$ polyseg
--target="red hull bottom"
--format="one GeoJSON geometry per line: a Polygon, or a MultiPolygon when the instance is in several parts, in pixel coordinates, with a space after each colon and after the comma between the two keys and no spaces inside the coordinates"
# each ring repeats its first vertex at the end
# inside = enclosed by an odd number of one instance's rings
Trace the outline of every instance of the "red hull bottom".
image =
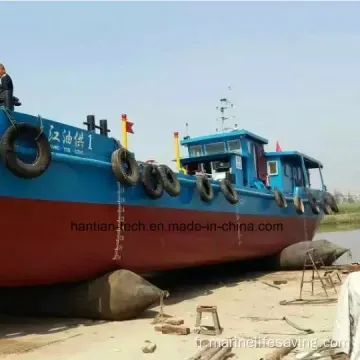
{"type": "MultiPolygon", "coordinates": [[[[277,253],[287,246],[305,239],[312,239],[318,226],[320,218],[307,218],[305,223],[304,217],[265,217],[246,215],[240,215],[238,223],[252,224],[255,230],[260,223],[281,224],[282,229],[273,229],[269,231],[222,231],[141,231],[121,232],[120,248],[117,254],[121,257],[116,259],[117,233],[114,229],[91,229],[81,232],[81,224],[96,223],[112,224],[115,228],[118,218],[117,205],[67,203],[33,200],[2,198],[0,203],[1,213],[0,272],[0,286],[17,286],[46,284],[84,280],[108,271],[124,268],[139,273],[200,265],[255,258],[277,253]]],[[[129,206],[125,207],[124,220],[128,223],[142,222],[148,230],[154,224],[185,223],[214,223],[219,224],[231,222],[237,223],[235,214],[231,214],[129,206]]]]}

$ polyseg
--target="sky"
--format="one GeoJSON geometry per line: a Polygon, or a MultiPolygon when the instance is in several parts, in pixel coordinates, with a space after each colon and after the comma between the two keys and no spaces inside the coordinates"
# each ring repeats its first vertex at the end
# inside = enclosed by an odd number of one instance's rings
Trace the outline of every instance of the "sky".
{"type": "MultiPolygon", "coordinates": [[[[97,120],[107,118],[111,131],[110,135],[121,139],[120,115],[125,112],[133,123],[134,135],[129,135],[128,145],[139,160],[155,159],[159,162],[170,164],[173,157],[173,131],[179,131],[181,137],[186,135],[186,122],[191,136],[198,136],[213,133],[218,125],[216,108],[221,97],[226,96],[236,105],[231,115],[236,116],[228,125],[234,124],[270,140],[267,151],[273,151],[278,140],[283,150],[297,150],[316,158],[324,164],[324,180],[329,189],[360,191],[360,145],[360,3],[350,2],[252,2],[24,2],[1,3],[1,11],[7,15],[1,18],[2,30],[0,60],[6,67],[14,82],[16,95],[22,100],[20,111],[81,127],[88,114],[94,114],[97,120]]],[[[182,148],[182,155],[186,156],[186,149],[182,148]]]]}

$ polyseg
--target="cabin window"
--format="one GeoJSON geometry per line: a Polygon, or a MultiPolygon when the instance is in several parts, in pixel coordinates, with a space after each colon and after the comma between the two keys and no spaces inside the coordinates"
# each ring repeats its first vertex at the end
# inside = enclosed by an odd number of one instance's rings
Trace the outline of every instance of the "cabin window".
{"type": "Polygon", "coordinates": [[[296,180],[297,180],[297,174],[298,176],[297,168],[293,168],[293,179],[296,180]]]}
{"type": "Polygon", "coordinates": [[[298,179],[301,180],[302,180],[302,169],[300,168],[298,168],[298,179]]]}
{"type": "Polygon", "coordinates": [[[309,169],[307,170],[309,173],[309,187],[310,185],[312,189],[317,190],[322,190],[323,188],[323,182],[321,176],[321,171],[319,168],[319,164],[318,167],[316,168],[309,169]]]}
{"type": "Polygon", "coordinates": [[[211,162],[202,162],[201,165],[200,171],[205,174],[207,175],[211,175],[212,172],[211,167],[211,162]]]}
{"type": "Polygon", "coordinates": [[[202,154],[202,147],[201,145],[197,145],[195,146],[191,146],[190,149],[190,156],[201,156],[202,154]]]}
{"type": "Polygon", "coordinates": [[[236,156],[236,168],[242,170],[242,157],[240,156],[236,156]]]}
{"type": "Polygon", "coordinates": [[[303,186],[302,175],[302,169],[298,167],[295,169],[296,174],[296,178],[295,185],[298,186],[303,186]]]}
{"type": "Polygon", "coordinates": [[[214,143],[205,145],[205,149],[207,154],[221,153],[225,152],[225,143],[223,142],[217,142],[219,143],[214,143]]]}
{"type": "Polygon", "coordinates": [[[190,163],[189,165],[188,163],[185,167],[189,175],[195,175],[196,172],[200,172],[202,169],[201,164],[199,163],[190,163]]]}
{"type": "Polygon", "coordinates": [[[231,152],[241,152],[241,144],[240,140],[230,140],[232,141],[228,141],[228,145],[230,153],[231,152]]]}
{"type": "Polygon", "coordinates": [[[252,145],[250,141],[248,141],[248,152],[250,155],[252,147],[251,145],[252,145]]]}
{"type": "Polygon", "coordinates": [[[277,161],[268,161],[267,164],[267,171],[269,175],[278,175],[278,165],[277,161]]]}
{"type": "Polygon", "coordinates": [[[215,161],[212,163],[214,171],[217,172],[225,172],[229,171],[230,167],[230,162],[225,160],[221,161],[215,161]]]}
{"type": "Polygon", "coordinates": [[[289,164],[285,164],[284,167],[284,175],[288,177],[292,176],[291,175],[291,169],[289,164]]]}
{"type": "Polygon", "coordinates": [[[258,174],[258,162],[256,150],[256,146],[257,145],[253,144],[253,154],[254,168],[255,174],[258,174]]]}

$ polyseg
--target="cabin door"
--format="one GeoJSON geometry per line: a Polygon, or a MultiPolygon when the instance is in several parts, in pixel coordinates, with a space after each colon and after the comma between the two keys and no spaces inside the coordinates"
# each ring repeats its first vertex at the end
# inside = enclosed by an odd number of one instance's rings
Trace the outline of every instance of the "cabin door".
{"type": "Polygon", "coordinates": [[[261,179],[262,181],[266,181],[266,177],[267,173],[266,168],[264,153],[263,149],[261,145],[254,145],[256,146],[255,151],[256,149],[256,164],[257,162],[256,170],[256,174],[257,178],[261,179]]]}

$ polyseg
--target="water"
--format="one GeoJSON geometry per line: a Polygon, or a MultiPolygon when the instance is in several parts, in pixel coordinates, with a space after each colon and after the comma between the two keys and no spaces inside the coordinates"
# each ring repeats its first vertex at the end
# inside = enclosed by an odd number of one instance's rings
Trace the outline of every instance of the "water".
{"type": "Polygon", "coordinates": [[[314,240],[326,239],[337,245],[347,248],[351,249],[351,258],[347,252],[337,260],[336,264],[345,264],[353,262],[360,262],[360,231],[358,228],[357,230],[347,231],[327,232],[323,232],[316,234],[314,240]]]}

